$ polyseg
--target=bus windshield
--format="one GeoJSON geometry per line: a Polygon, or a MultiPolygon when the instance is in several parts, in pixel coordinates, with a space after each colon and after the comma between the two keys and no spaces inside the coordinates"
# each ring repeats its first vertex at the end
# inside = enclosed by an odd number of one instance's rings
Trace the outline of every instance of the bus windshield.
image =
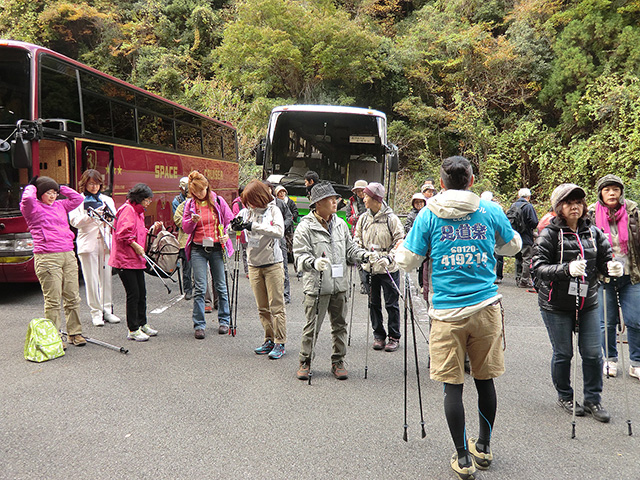
{"type": "Polygon", "coordinates": [[[350,187],[359,179],[384,183],[385,162],[387,150],[386,139],[386,119],[384,113],[360,108],[298,105],[300,106],[278,107],[272,111],[265,148],[265,176],[270,182],[285,185],[290,195],[304,195],[304,174],[308,171],[315,171],[321,179],[332,182],[337,192],[345,198],[351,196],[350,187]]]}
{"type": "MultiPolygon", "coordinates": [[[[0,47],[0,141],[8,139],[14,131],[17,121],[21,119],[29,119],[30,108],[29,101],[30,69],[29,56],[28,52],[4,47],[0,47]]],[[[10,151],[2,151],[0,155],[0,217],[13,216],[19,213],[20,190],[18,170],[12,167],[10,151]]]]}

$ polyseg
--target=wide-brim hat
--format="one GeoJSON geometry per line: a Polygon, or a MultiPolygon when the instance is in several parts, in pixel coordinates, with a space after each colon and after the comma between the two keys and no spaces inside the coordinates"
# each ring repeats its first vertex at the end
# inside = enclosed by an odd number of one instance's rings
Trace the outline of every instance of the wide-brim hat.
{"type": "Polygon", "coordinates": [[[368,184],[366,180],[357,180],[354,185],[352,189],[352,192],[354,192],[354,194],[357,189],[362,189],[366,188],[368,184]]]}
{"type": "Polygon", "coordinates": [[[575,191],[578,195],[577,199],[578,198],[585,198],[586,196],[585,190],[577,185],[570,183],[566,183],[560,185],[554,189],[551,196],[551,200],[552,208],[555,210],[558,204],[562,201],[573,195],[575,191]]]}
{"type": "Polygon", "coordinates": [[[411,204],[413,207],[414,201],[418,200],[422,201],[426,203],[426,197],[424,197],[424,195],[420,193],[416,193],[412,196],[411,200],[411,204]]]}
{"type": "Polygon", "coordinates": [[[334,197],[339,198],[340,196],[336,192],[331,184],[327,182],[321,182],[314,185],[311,191],[310,196],[310,206],[314,206],[317,202],[329,197],[334,197]]]}
{"type": "Polygon", "coordinates": [[[433,190],[435,191],[436,189],[434,184],[430,182],[428,182],[424,184],[423,185],[421,188],[421,192],[423,192],[423,193],[427,190],[433,190]]]}
{"type": "Polygon", "coordinates": [[[280,191],[285,191],[283,192],[288,193],[287,189],[283,186],[281,185],[279,185],[275,187],[274,192],[276,196],[277,196],[280,191]]]}

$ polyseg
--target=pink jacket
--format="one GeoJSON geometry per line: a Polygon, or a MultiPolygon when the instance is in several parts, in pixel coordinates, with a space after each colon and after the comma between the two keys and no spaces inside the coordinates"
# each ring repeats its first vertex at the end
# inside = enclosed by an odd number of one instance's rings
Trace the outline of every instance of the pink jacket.
{"type": "Polygon", "coordinates": [[[139,204],[131,204],[128,199],[117,211],[114,226],[111,254],[109,261],[111,267],[123,269],[145,269],[146,263],[145,258],[138,255],[130,245],[134,240],[145,249],[146,244],[147,232],[144,220],[144,207],[139,204]]]}
{"type": "MultiPolygon", "coordinates": [[[[190,260],[191,247],[196,226],[191,220],[192,215],[196,212],[193,198],[189,198],[185,204],[182,225],[183,230],[189,235],[185,249],[187,259],[190,260]]],[[[219,222],[223,227],[226,234],[230,222],[234,217],[233,213],[224,199],[211,191],[210,196],[211,201],[218,215],[219,222]]],[[[228,257],[232,255],[234,251],[231,238],[225,244],[224,248],[228,257]]]]}
{"type": "Polygon", "coordinates": [[[34,242],[34,253],[56,253],[74,251],[74,233],[69,229],[68,213],[83,203],[84,197],[71,188],[64,185],[60,186],[60,192],[68,198],[61,200],[57,200],[51,205],[47,205],[37,198],[37,191],[35,185],[26,185],[20,204],[20,209],[26,221],[34,242]]]}

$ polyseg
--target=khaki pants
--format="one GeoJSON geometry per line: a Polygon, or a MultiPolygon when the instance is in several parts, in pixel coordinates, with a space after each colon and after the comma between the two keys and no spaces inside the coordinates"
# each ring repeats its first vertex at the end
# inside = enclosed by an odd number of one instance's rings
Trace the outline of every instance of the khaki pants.
{"type": "MultiPolygon", "coordinates": [[[[332,295],[321,295],[318,307],[318,316],[316,330],[316,340],[319,333],[325,316],[328,310],[331,325],[332,345],[331,363],[335,363],[343,360],[346,355],[347,349],[347,324],[346,320],[347,310],[347,296],[346,291],[332,295]]],[[[313,347],[312,343],[314,326],[316,322],[316,300],[318,297],[314,295],[305,295],[304,301],[305,313],[307,322],[303,330],[301,347],[299,357],[300,362],[308,362],[311,356],[313,347]]]]}
{"type": "Polygon", "coordinates": [[[267,267],[256,267],[249,265],[249,279],[256,301],[259,317],[265,332],[265,341],[270,340],[282,344],[286,343],[286,315],[284,299],[284,272],[282,263],[278,263],[267,267]]]}
{"type": "Polygon", "coordinates": [[[41,285],[44,297],[44,316],[53,322],[58,330],[60,330],[60,304],[62,299],[65,313],[67,334],[74,335],[82,333],[82,329],[79,316],[79,310],[80,300],[78,278],[78,266],[74,252],[34,254],[35,271],[41,285]]]}

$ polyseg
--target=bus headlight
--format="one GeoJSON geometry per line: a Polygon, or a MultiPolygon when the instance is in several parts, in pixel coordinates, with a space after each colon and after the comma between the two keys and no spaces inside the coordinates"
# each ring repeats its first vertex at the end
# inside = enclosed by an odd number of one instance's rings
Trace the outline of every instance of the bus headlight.
{"type": "Polygon", "coordinates": [[[32,236],[28,233],[20,233],[18,234],[12,234],[0,235],[0,254],[7,256],[8,255],[31,253],[33,250],[33,241],[32,236]]]}
{"type": "Polygon", "coordinates": [[[22,233],[16,234],[15,243],[15,250],[17,253],[32,252],[33,250],[33,239],[30,233],[22,233]]]}

